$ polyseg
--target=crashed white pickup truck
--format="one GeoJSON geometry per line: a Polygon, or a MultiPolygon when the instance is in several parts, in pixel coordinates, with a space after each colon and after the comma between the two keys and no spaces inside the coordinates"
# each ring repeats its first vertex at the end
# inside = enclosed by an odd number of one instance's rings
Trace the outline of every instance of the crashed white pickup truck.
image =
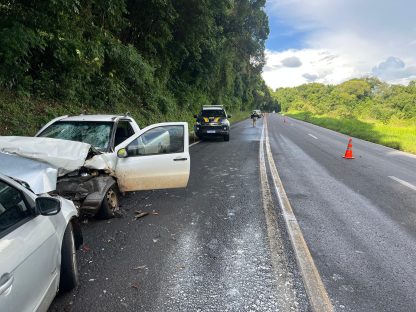
{"type": "Polygon", "coordinates": [[[94,215],[104,218],[111,218],[119,208],[118,193],[123,192],[143,190],[186,187],[189,179],[190,165],[188,134],[188,124],[184,122],[159,123],[140,129],[130,116],[97,115],[81,115],[70,117],[64,116],[54,120],[41,129],[35,137],[0,137],[0,173],[32,181],[30,187],[38,194],[50,192],[72,200],[79,207],[81,214],[94,215]],[[43,166],[18,165],[21,158],[42,161],[43,166]],[[32,178],[28,179],[29,174],[32,178]]]}

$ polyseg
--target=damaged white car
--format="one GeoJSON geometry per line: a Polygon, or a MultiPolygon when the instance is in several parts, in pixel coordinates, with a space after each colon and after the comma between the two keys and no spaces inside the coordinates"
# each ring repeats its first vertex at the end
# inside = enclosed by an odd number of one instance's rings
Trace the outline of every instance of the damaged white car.
{"type": "MultiPolygon", "coordinates": [[[[49,171],[44,171],[42,176],[50,185],[48,192],[56,193],[75,202],[83,214],[109,218],[115,214],[119,207],[119,192],[186,187],[188,182],[190,170],[190,163],[188,133],[188,124],[184,122],[159,123],[140,129],[131,117],[125,116],[93,115],[83,115],[74,117],[62,117],[53,121],[40,130],[36,137],[0,137],[0,155],[12,155],[39,160],[49,165],[49,171]],[[55,176],[51,170],[56,170],[55,176]]],[[[9,166],[3,164],[0,158],[0,173],[3,169],[7,172],[9,166]]],[[[18,174],[24,175],[26,169],[22,168],[18,174]]]]}
{"type": "MultiPolygon", "coordinates": [[[[27,311],[46,311],[56,294],[58,290],[69,290],[75,287],[78,281],[78,272],[75,251],[82,243],[82,236],[77,217],[78,213],[74,205],[71,201],[58,197],[52,197],[47,195],[37,196],[30,190],[24,182],[13,179],[0,174],[0,311],[4,312],[27,311]]],[[[47,167],[41,163],[26,159],[21,159],[15,164],[28,166],[35,170],[39,170],[47,167]]],[[[42,187],[42,181],[31,181],[29,174],[27,182],[42,187]]]]}

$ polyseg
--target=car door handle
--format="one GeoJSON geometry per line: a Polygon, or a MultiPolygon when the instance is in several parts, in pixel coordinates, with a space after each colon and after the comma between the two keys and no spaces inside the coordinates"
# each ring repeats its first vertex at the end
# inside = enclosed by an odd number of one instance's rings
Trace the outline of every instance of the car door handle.
{"type": "Polygon", "coordinates": [[[172,160],[176,161],[185,161],[188,159],[186,158],[176,158],[172,160]]]}
{"type": "Polygon", "coordinates": [[[2,275],[0,279],[0,295],[7,291],[12,285],[14,278],[11,274],[7,273],[6,273],[2,275]]]}

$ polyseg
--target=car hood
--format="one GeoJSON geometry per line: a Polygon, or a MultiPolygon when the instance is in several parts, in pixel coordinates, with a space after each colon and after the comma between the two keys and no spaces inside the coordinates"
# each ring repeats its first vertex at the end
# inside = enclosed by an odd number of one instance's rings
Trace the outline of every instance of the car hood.
{"type": "Polygon", "coordinates": [[[5,175],[28,183],[32,191],[36,194],[46,193],[56,189],[56,185],[58,173],[57,169],[47,164],[37,161],[14,155],[2,153],[0,151],[0,172],[5,175]]]}
{"type": "Polygon", "coordinates": [[[92,148],[90,144],[79,142],[58,139],[39,137],[30,137],[4,136],[0,138],[0,172],[7,175],[20,179],[28,183],[34,192],[38,194],[55,190],[57,177],[79,169],[85,167],[92,169],[103,170],[111,174],[115,168],[116,157],[114,155],[101,153],[92,148]]]}

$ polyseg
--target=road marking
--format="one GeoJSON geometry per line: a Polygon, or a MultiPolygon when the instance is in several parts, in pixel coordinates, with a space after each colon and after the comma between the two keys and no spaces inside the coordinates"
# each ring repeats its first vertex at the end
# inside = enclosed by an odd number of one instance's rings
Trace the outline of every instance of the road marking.
{"type": "Polygon", "coordinates": [[[263,124],[259,152],[260,174],[261,187],[263,207],[265,215],[267,235],[269,244],[272,268],[276,279],[276,298],[282,311],[298,311],[298,308],[295,303],[296,301],[296,294],[292,286],[293,284],[293,276],[288,275],[289,270],[287,264],[287,260],[284,253],[282,251],[282,237],[278,225],[276,211],[274,207],[271,191],[268,180],[267,173],[264,150],[264,143],[265,121],[263,124]]]}
{"type": "Polygon", "coordinates": [[[415,191],[416,191],[416,186],[410,183],[400,179],[394,176],[389,176],[390,179],[394,180],[399,183],[415,191]]]}
{"type": "Polygon", "coordinates": [[[265,119],[265,141],[267,158],[271,172],[272,178],[283,214],[287,228],[296,257],[302,276],[311,307],[312,311],[317,312],[333,312],[334,309],[308,247],[289,201],[278,173],[277,168],[272,155],[268,134],[267,119],[265,119]]]}
{"type": "Polygon", "coordinates": [[[196,142],[195,142],[189,145],[189,147],[191,147],[201,142],[201,140],[196,142]]]}
{"type": "Polygon", "coordinates": [[[308,134],[308,135],[317,140],[319,139],[315,136],[311,134],[308,134]]]}

